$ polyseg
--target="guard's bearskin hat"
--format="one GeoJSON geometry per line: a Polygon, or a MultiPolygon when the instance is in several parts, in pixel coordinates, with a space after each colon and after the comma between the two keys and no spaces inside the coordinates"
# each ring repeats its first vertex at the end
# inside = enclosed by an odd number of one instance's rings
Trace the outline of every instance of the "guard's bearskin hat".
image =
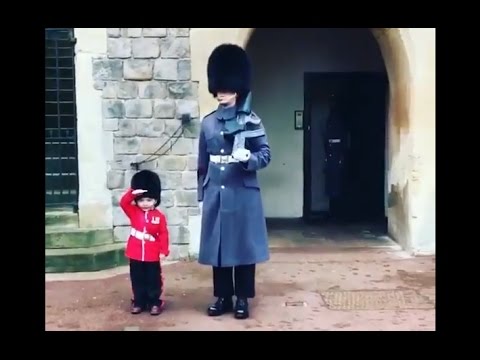
{"type": "Polygon", "coordinates": [[[156,173],[149,170],[142,170],[133,175],[131,182],[131,188],[135,190],[135,189],[139,189],[148,190],[145,193],[137,195],[136,200],[146,197],[156,199],[156,206],[160,205],[161,197],[161,182],[159,177],[156,173]]]}
{"type": "Polygon", "coordinates": [[[236,92],[240,97],[244,97],[250,92],[251,80],[251,67],[250,62],[246,53],[241,47],[233,44],[222,44],[215,48],[208,59],[207,71],[209,92],[215,96],[217,92],[224,91],[236,92]]]}

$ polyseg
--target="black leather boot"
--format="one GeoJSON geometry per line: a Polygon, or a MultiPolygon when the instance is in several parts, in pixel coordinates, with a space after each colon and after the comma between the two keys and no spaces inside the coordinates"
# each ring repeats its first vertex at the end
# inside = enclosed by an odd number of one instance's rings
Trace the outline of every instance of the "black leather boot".
{"type": "Polygon", "coordinates": [[[249,313],[248,306],[249,306],[247,298],[238,298],[236,302],[234,316],[237,319],[246,319],[249,317],[249,313]]]}
{"type": "Polygon", "coordinates": [[[233,303],[231,298],[218,298],[216,302],[208,307],[207,312],[209,316],[219,316],[224,314],[233,310],[233,303]]]}

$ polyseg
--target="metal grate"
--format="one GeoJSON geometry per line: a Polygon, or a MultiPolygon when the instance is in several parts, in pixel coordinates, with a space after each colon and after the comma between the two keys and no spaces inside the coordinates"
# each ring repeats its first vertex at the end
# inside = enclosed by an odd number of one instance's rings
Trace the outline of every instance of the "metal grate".
{"type": "Polygon", "coordinates": [[[47,28],[45,32],[45,169],[46,191],[46,206],[71,205],[75,207],[78,201],[78,168],[76,122],[74,52],[75,41],[72,28],[47,28]]]}

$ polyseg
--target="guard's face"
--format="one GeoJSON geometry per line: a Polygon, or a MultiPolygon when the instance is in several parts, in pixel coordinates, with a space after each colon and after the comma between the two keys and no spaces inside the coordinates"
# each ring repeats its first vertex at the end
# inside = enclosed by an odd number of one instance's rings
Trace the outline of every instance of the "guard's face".
{"type": "Polygon", "coordinates": [[[216,96],[217,101],[222,105],[234,105],[236,101],[237,95],[236,93],[228,92],[218,92],[216,96]]]}
{"type": "Polygon", "coordinates": [[[143,210],[150,210],[154,208],[156,202],[155,199],[145,197],[137,200],[137,205],[143,210]]]}

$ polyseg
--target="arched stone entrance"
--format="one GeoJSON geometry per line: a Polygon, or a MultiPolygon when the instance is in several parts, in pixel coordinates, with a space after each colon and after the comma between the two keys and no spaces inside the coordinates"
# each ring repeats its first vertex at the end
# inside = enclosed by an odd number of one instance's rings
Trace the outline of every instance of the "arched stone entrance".
{"type": "MultiPolygon", "coordinates": [[[[435,29],[387,28],[376,28],[371,30],[379,45],[383,56],[389,79],[388,148],[388,214],[390,235],[405,248],[418,252],[433,252],[435,248],[435,174],[435,78],[434,73],[435,29]]],[[[255,28],[202,29],[193,28],[191,32],[191,52],[192,80],[199,82],[199,97],[200,115],[204,116],[217,106],[207,89],[206,64],[210,53],[219,44],[228,42],[237,44],[245,48],[255,28]]]]}

